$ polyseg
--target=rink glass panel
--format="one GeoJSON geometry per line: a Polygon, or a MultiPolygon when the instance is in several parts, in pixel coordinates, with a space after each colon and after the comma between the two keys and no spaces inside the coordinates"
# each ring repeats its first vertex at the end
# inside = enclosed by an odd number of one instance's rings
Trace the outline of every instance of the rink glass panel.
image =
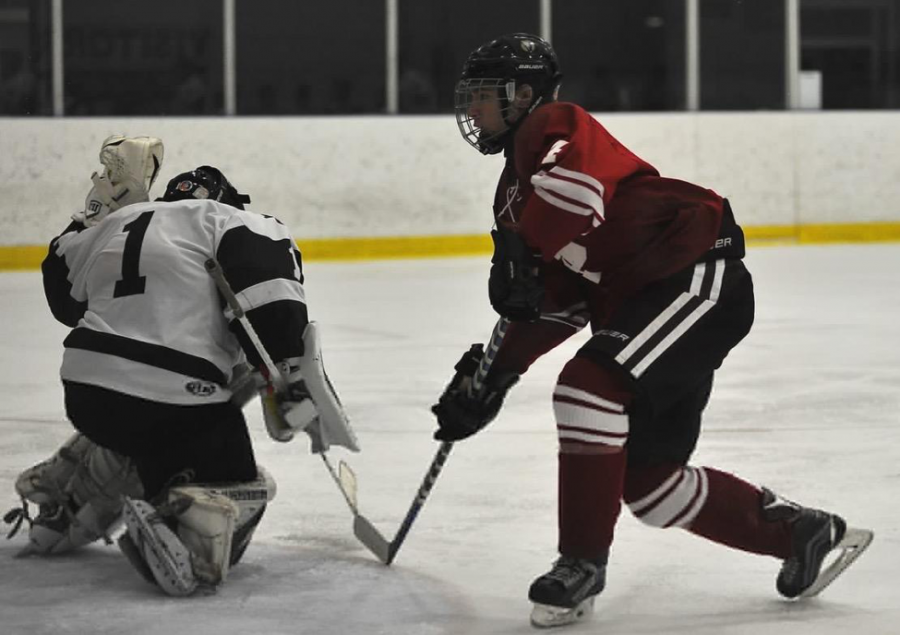
{"type": "Polygon", "coordinates": [[[336,0],[288,3],[274,0],[255,0],[235,3],[237,113],[250,115],[375,113],[384,111],[386,99],[385,42],[385,2],[361,2],[357,0],[336,0]]]}
{"type": "Polygon", "coordinates": [[[92,0],[88,2],[63,2],[63,13],[65,114],[70,115],[210,115],[223,113],[223,69],[222,0],[155,0],[151,3],[114,0],[92,0]]]}
{"type": "Polygon", "coordinates": [[[52,115],[51,85],[50,0],[0,0],[0,116],[52,115]]]}
{"type": "MultiPolygon", "coordinates": [[[[0,0],[0,116],[49,116],[55,114],[52,43],[57,32],[62,42],[62,95],[57,95],[62,114],[76,116],[224,115],[225,54],[223,43],[225,0],[159,1],[152,3],[116,0],[60,0],[61,24],[55,24],[51,0],[0,0]]],[[[541,7],[549,9],[550,39],[559,54],[564,74],[562,98],[581,103],[590,111],[676,111],[686,109],[687,0],[635,0],[608,2],[589,0],[401,0],[396,3],[398,34],[399,113],[447,113],[452,110],[453,88],[468,52],[496,35],[518,31],[541,33],[541,7]]],[[[273,0],[234,1],[236,114],[241,115],[383,113],[387,108],[387,0],[340,0],[284,3],[273,0]]],[[[799,0],[800,108],[847,109],[896,109],[900,104],[900,0],[799,0]]],[[[787,0],[697,0],[699,16],[700,110],[786,109],[787,0]]]]}
{"type": "MultiPolygon", "coordinates": [[[[466,58],[475,48],[501,35],[518,32],[540,33],[539,0],[418,0],[414,2],[400,2],[398,16],[399,42],[399,109],[401,113],[453,112],[454,90],[466,58]]],[[[556,2],[554,8],[564,3],[556,2]]]]}
{"type": "Polygon", "coordinates": [[[854,2],[838,2],[834,0],[803,0],[801,6],[801,68],[821,72],[822,107],[826,109],[842,109],[897,108],[900,104],[900,84],[898,80],[898,67],[900,63],[900,3],[895,0],[858,0],[854,2]]]}
{"type": "Polygon", "coordinates": [[[666,0],[635,0],[612,3],[589,0],[567,0],[553,4],[553,43],[557,51],[564,74],[561,99],[577,102],[590,111],[658,111],[683,109],[685,102],[685,3],[666,0]]]}
{"type": "Polygon", "coordinates": [[[785,107],[786,94],[785,83],[785,30],[786,19],[784,0],[754,0],[750,2],[736,2],[732,0],[700,0],[700,77],[701,86],[700,107],[704,110],[735,110],[780,109],[785,107]]]}

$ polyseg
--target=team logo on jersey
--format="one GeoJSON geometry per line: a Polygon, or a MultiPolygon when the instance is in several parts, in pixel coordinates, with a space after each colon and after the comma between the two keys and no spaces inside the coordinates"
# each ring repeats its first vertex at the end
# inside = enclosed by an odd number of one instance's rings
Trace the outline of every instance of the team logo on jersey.
{"type": "Polygon", "coordinates": [[[513,204],[522,201],[522,197],[519,193],[519,181],[517,179],[514,185],[507,188],[506,195],[506,203],[497,216],[501,220],[506,214],[509,221],[514,223],[517,222],[513,208],[513,204]]]}
{"type": "Polygon", "coordinates": [[[219,387],[215,383],[207,381],[194,380],[185,384],[185,390],[195,396],[202,397],[209,397],[216,393],[219,387]]]}

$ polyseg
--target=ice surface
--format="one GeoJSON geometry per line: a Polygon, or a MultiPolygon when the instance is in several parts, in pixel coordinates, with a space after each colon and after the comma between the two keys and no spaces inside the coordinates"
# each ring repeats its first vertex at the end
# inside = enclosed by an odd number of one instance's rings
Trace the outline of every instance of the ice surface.
{"type": "MultiPolygon", "coordinates": [[[[755,329],[720,371],[694,463],[726,469],[803,502],[840,511],[852,524],[873,528],[877,536],[868,553],[818,599],[800,604],[780,600],[773,586],[779,562],[726,549],[677,530],[655,530],[638,525],[625,510],[620,520],[607,583],[592,620],[568,632],[834,635],[900,633],[900,297],[900,245],[756,248],[746,258],[756,280],[758,307],[755,329]]],[[[258,458],[276,477],[280,488],[243,562],[216,596],[169,599],[141,579],[114,547],[96,545],[70,557],[14,559],[25,538],[0,541],[0,635],[184,633],[194,635],[311,633],[415,635],[529,633],[527,585],[554,560],[556,440],[549,396],[557,373],[586,337],[582,333],[537,363],[511,394],[502,414],[486,432],[457,445],[392,568],[377,563],[353,537],[351,515],[324,467],[303,441],[284,445],[268,440],[255,402],[247,410],[258,458]]],[[[440,392],[462,350],[488,336],[495,320],[486,300],[486,258],[350,264],[309,264],[306,269],[311,316],[322,324],[326,366],[352,417],[364,452],[332,455],[349,461],[358,476],[361,511],[390,538],[395,533],[436,450],[428,407],[440,392]]],[[[13,480],[20,470],[50,455],[68,435],[57,374],[65,328],[55,323],[45,305],[38,273],[0,274],[2,328],[0,376],[0,505],[14,506],[13,480]]]]}

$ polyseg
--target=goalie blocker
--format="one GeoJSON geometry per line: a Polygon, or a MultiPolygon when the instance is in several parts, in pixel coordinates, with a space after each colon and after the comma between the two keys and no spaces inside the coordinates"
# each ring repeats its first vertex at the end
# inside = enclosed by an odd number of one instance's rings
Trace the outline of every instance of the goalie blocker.
{"type": "Polygon", "coordinates": [[[353,451],[359,451],[358,441],[336,392],[325,371],[319,329],[316,322],[309,322],[303,332],[304,353],[302,357],[285,360],[280,364],[289,366],[290,370],[284,374],[287,381],[287,390],[283,396],[278,394],[268,385],[263,390],[264,412],[267,430],[273,439],[285,442],[291,440],[296,432],[301,430],[307,433],[311,440],[311,452],[323,453],[333,445],[339,445],[353,451]]]}

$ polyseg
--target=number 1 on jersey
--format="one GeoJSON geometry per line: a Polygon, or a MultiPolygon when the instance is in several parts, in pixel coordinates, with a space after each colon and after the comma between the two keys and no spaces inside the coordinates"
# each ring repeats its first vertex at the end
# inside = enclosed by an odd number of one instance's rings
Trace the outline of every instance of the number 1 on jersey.
{"type": "Polygon", "coordinates": [[[125,243],[122,261],[122,278],[116,282],[113,297],[118,298],[133,295],[143,294],[145,290],[146,276],[139,276],[139,264],[142,245],[145,234],[153,215],[153,210],[141,214],[134,220],[123,226],[123,231],[128,233],[125,243]]]}

